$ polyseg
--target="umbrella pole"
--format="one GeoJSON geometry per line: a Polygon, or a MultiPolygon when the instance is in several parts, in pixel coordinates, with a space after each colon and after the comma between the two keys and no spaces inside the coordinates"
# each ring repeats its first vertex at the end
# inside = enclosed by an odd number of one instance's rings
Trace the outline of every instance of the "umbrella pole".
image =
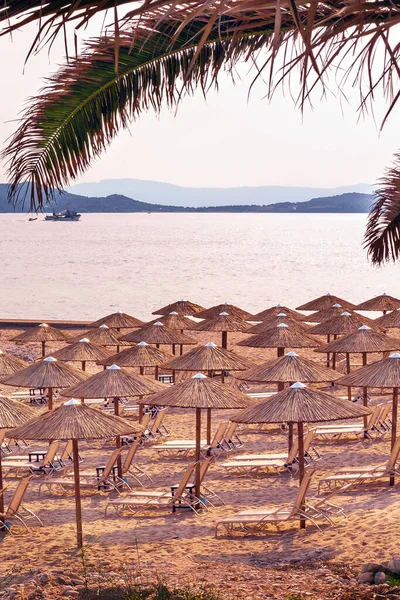
{"type": "Polygon", "coordinates": [[[82,371],[86,371],[86,361],[82,361],[82,371]]]}
{"type": "Polygon", "coordinates": [[[45,350],[45,346],[46,342],[44,341],[42,341],[41,344],[42,353],[42,357],[45,357],[46,352],[45,350]]]}
{"type": "MultiPolygon", "coordinates": [[[[143,406],[140,402],[138,410],[138,419],[139,425],[142,421],[143,415],[143,406]]],[[[142,399],[143,397],[144,396],[140,396],[139,399],[142,399]]]]}
{"type": "Polygon", "coordinates": [[[79,549],[83,547],[82,515],[80,482],[79,467],[79,462],[78,443],[77,439],[72,439],[73,449],[73,456],[74,478],[75,495],[76,515],[77,537],[77,543],[79,549]]]}
{"type": "Polygon", "coordinates": [[[183,353],[183,344],[180,344],[180,354],[182,357],[183,353]]]}
{"type": "MultiPolygon", "coordinates": [[[[346,370],[349,375],[350,372],[350,354],[348,353],[346,353],[346,370]]],[[[350,401],[352,400],[351,391],[351,387],[348,387],[348,400],[350,401]]]]}
{"type": "Polygon", "coordinates": [[[195,459],[196,463],[195,472],[195,496],[200,500],[200,461],[201,439],[201,409],[196,407],[196,444],[195,459]]]}
{"type": "MultiPolygon", "coordinates": [[[[367,387],[363,387],[363,406],[366,407],[368,406],[368,391],[367,387]]],[[[367,353],[363,351],[362,356],[362,360],[363,366],[367,365],[367,353]]],[[[363,419],[364,419],[364,427],[367,428],[368,418],[366,414],[363,419]]]]}
{"type": "Polygon", "coordinates": [[[289,423],[288,426],[288,454],[289,454],[292,448],[293,444],[293,423],[289,423]]]}
{"type": "Polygon", "coordinates": [[[116,347],[116,353],[119,353],[120,351],[120,347],[118,344],[116,347]]]}
{"type": "MultiPolygon", "coordinates": [[[[300,487],[304,477],[305,466],[304,459],[304,440],[303,436],[304,432],[303,427],[303,423],[298,421],[297,425],[298,435],[298,447],[299,469],[299,485],[300,487]]],[[[304,518],[300,518],[300,529],[305,529],[306,523],[304,518]]],[[[299,508],[302,510],[305,509],[303,505],[299,508]]]]}
{"type": "Polygon", "coordinates": [[[48,388],[48,409],[49,411],[53,409],[53,388],[48,388]]]}
{"type": "Polygon", "coordinates": [[[279,358],[284,356],[284,352],[285,348],[281,347],[283,348],[278,347],[277,350],[277,357],[279,358]]]}
{"type": "Polygon", "coordinates": [[[155,367],[155,380],[158,381],[159,377],[159,368],[157,364],[155,367]]]}
{"type": "MultiPolygon", "coordinates": [[[[1,493],[1,491],[3,488],[2,464],[2,462],[1,451],[0,449],[0,515],[4,514],[4,494],[1,493]]],[[[0,518],[0,530],[2,530],[2,524],[4,524],[4,519],[1,515],[0,518]]]]}
{"type": "Polygon", "coordinates": [[[175,374],[175,370],[172,370],[172,381],[175,385],[175,376],[176,378],[175,374]]]}
{"type": "MultiPolygon", "coordinates": [[[[327,353],[327,361],[326,365],[328,369],[330,366],[330,353],[327,353]]],[[[327,342],[329,345],[330,341],[330,334],[328,334],[327,337],[327,342]]]]}
{"type": "Polygon", "coordinates": [[[207,445],[210,445],[211,441],[211,410],[209,407],[207,410],[207,445]]]}
{"type": "MultiPolygon", "coordinates": [[[[122,480],[122,460],[121,455],[119,455],[117,461],[117,470],[119,479],[122,480]]],[[[119,417],[119,399],[118,397],[114,397],[114,414],[119,417]]],[[[120,448],[121,446],[121,440],[120,436],[116,436],[116,448],[120,448]]]]}
{"type": "Polygon", "coordinates": [[[176,353],[176,345],[174,344],[172,344],[172,354],[175,355],[176,353]]]}
{"type": "MultiPolygon", "coordinates": [[[[396,441],[397,434],[397,430],[398,396],[398,388],[393,388],[393,393],[392,416],[392,421],[391,444],[391,448],[392,450],[396,441]]],[[[395,482],[395,477],[394,472],[390,476],[390,483],[389,481],[390,486],[394,486],[395,482]]]]}
{"type": "Polygon", "coordinates": [[[227,349],[227,331],[222,331],[222,348],[227,349]]]}
{"type": "Polygon", "coordinates": [[[336,370],[336,354],[337,353],[333,352],[332,359],[332,369],[335,370],[336,370]]]}

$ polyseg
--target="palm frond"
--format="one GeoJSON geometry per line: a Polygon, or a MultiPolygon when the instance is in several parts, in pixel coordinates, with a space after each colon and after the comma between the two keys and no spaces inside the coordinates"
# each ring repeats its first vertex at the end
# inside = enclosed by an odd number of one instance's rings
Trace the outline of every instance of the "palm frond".
{"type": "Polygon", "coordinates": [[[395,155],[395,163],[381,180],[382,187],[376,191],[376,199],[369,216],[365,237],[365,246],[368,250],[368,254],[374,264],[381,265],[385,262],[394,261],[400,259],[400,154],[395,155]]]}

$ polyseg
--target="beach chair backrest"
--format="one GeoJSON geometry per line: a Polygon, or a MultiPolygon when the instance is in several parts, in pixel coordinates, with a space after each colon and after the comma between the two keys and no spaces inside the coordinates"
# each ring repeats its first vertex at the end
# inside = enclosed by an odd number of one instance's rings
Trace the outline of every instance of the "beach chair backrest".
{"type": "Polygon", "coordinates": [[[142,419],[141,426],[142,426],[144,431],[147,429],[151,419],[151,412],[148,412],[144,414],[142,419]]]}
{"type": "Polygon", "coordinates": [[[296,438],[293,442],[292,446],[288,455],[288,464],[289,464],[293,463],[296,459],[298,454],[298,438],[296,438]]]}
{"type": "Polygon", "coordinates": [[[59,447],[59,441],[57,440],[53,440],[50,445],[43,461],[43,466],[52,465],[59,447]]]}
{"type": "Polygon", "coordinates": [[[151,427],[151,431],[154,435],[155,432],[156,434],[159,429],[165,417],[166,412],[166,408],[162,408],[157,414],[152,426],[151,427]]]}
{"type": "Polygon", "coordinates": [[[139,435],[137,439],[131,444],[125,457],[122,467],[123,472],[124,472],[128,471],[130,467],[135,456],[137,450],[141,442],[141,436],[139,435]]]}
{"type": "Polygon", "coordinates": [[[11,516],[18,513],[20,507],[28,486],[33,477],[33,476],[22,478],[15,490],[8,507],[6,512],[6,516],[11,516]]]}
{"type": "Polygon", "coordinates": [[[304,441],[304,452],[308,452],[309,449],[313,441],[315,434],[315,429],[310,429],[308,432],[304,441]]]}
{"type": "Polygon", "coordinates": [[[68,459],[72,456],[73,452],[73,444],[72,440],[69,440],[65,446],[61,455],[60,458],[61,461],[64,461],[68,459]]]}
{"type": "Polygon", "coordinates": [[[396,438],[396,439],[392,450],[387,464],[387,471],[392,471],[396,464],[400,451],[400,436],[396,438]]]}
{"type": "Polygon", "coordinates": [[[236,422],[230,422],[227,427],[224,437],[227,442],[231,441],[235,433],[238,426],[238,423],[236,422]]]}
{"type": "Polygon", "coordinates": [[[176,490],[174,494],[174,499],[178,499],[181,497],[185,490],[191,478],[195,468],[196,464],[197,463],[190,463],[184,473],[183,477],[176,490]]]}
{"type": "Polygon", "coordinates": [[[384,405],[380,414],[378,418],[378,421],[379,425],[384,426],[387,418],[391,409],[393,403],[389,402],[385,404],[384,405]]]}
{"type": "Polygon", "coordinates": [[[229,424],[229,422],[227,421],[220,424],[217,429],[213,439],[212,440],[210,446],[210,448],[216,448],[221,442],[223,438],[229,424]]]}
{"type": "Polygon", "coordinates": [[[0,447],[4,441],[6,432],[8,430],[4,429],[0,429],[0,447]]]}
{"type": "Polygon", "coordinates": [[[304,475],[298,491],[298,493],[295,499],[292,510],[292,515],[296,514],[301,508],[303,506],[304,502],[310,483],[312,477],[316,469],[308,469],[304,475]]]}
{"type": "Polygon", "coordinates": [[[376,426],[378,422],[380,416],[382,412],[383,406],[382,404],[378,404],[373,410],[368,420],[366,429],[369,430],[376,426]]]}
{"type": "Polygon", "coordinates": [[[101,477],[102,481],[108,478],[119,456],[123,450],[123,448],[116,448],[110,456],[101,477]]]}
{"type": "Polygon", "coordinates": [[[214,458],[215,457],[211,456],[206,458],[201,462],[200,469],[200,483],[202,483],[205,476],[209,468],[211,463],[214,459],[214,458]]]}

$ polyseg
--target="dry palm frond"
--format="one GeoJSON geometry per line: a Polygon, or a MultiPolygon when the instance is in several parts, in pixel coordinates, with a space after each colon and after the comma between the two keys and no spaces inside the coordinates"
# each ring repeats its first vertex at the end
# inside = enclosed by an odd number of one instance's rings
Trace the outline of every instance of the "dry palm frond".
{"type": "Polygon", "coordinates": [[[371,331],[367,326],[363,326],[355,332],[334,341],[324,346],[317,349],[316,352],[331,353],[329,352],[342,353],[368,353],[389,351],[400,350],[400,340],[392,338],[384,334],[371,331]]]}
{"type": "Polygon", "coordinates": [[[16,342],[36,342],[59,341],[67,341],[70,339],[62,331],[47,324],[43,323],[39,325],[31,328],[30,328],[14,337],[13,337],[11,341],[16,342]]]}
{"type": "Polygon", "coordinates": [[[244,394],[226,385],[198,373],[192,378],[168,388],[164,391],[153,395],[148,398],[137,401],[147,405],[166,406],[183,408],[218,409],[224,410],[231,409],[240,409],[249,406],[250,402],[249,398],[244,394]]]}
{"type": "Polygon", "coordinates": [[[370,414],[371,410],[353,404],[326,393],[309,388],[299,383],[295,383],[294,385],[259,403],[231,419],[233,421],[241,423],[274,423],[299,422],[314,423],[337,420],[352,419],[365,415],[370,414]]]}
{"type": "Polygon", "coordinates": [[[115,364],[121,367],[152,367],[160,365],[171,358],[171,355],[159,349],[152,347],[145,342],[141,342],[137,345],[126,349],[119,353],[113,355],[106,359],[99,361],[98,364],[105,366],[109,366],[115,364]]]}
{"type": "Polygon", "coordinates": [[[24,425],[12,430],[12,434],[16,439],[39,440],[47,440],[51,439],[64,440],[101,439],[123,435],[127,435],[141,431],[140,425],[134,425],[117,416],[106,414],[100,410],[70,401],[52,411],[46,413],[24,425]]]}
{"type": "Polygon", "coordinates": [[[23,360],[13,356],[0,350],[0,376],[10,375],[11,374],[21,370],[26,367],[29,366],[27,362],[23,360]]]}
{"type": "Polygon", "coordinates": [[[39,389],[44,388],[67,388],[80,382],[87,379],[88,375],[82,371],[79,371],[70,366],[58,361],[52,357],[48,357],[25,368],[1,380],[3,384],[15,387],[22,387],[39,389]]]}
{"type": "Polygon", "coordinates": [[[115,329],[135,328],[142,327],[145,323],[132,316],[122,312],[116,312],[99,319],[89,325],[94,328],[99,327],[104,324],[110,328],[115,329]]]}
{"type": "Polygon", "coordinates": [[[181,356],[173,359],[163,364],[163,368],[181,371],[201,371],[240,370],[247,369],[251,366],[251,362],[226,349],[217,347],[214,343],[211,342],[204,346],[196,348],[181,356]]]}
{"type": "Polygon", "coordinates": [[[183,316],[196,316],[196,314],[206,309],[205,308],[188,300],[183,299],[163,307],[157,310],[152,313],[154,315],[167,315],[171,313],[171,312],[175,312],[183,316]]]}
{"type": "Polygon", "coordinates": [[[20,426],[33,419],[36,415],[35,411],[28,407],[20,403],[11,400],[0,395],[0,429],[9,429],[20,426]]]}
{"type": "Polygon", "coordinates": [[[388,357],[365,366],[352,373],[348,374],[337,381],[338,384],[348,386],[372,387],[377,388],[400,388],[400,354],[395,353],[388,357]]]}
{"type": "Polygon", "coordinates": [[[289,383],[299,382],[306,383],[313,383],[332,382],[340,377],[340,373],[322,366],[308,359],[298,356],[295,352],[290,352],[284,356],[275,360],[252,368],[248,370],[234,375],[238,379],[252,382],[289,383]]]}
{"type": "Polygon", "coordinates": [[[373,298],[372,298],[357,305],[356,309],[366,311],[392,311],[400,308],[400,300],[394,297],[388,295],[385,293],[381,295],[373,298]]]}
{"type": "Polygon", "coordinates": [[[325,309],[331,308],[333,304],[338,304],[345,310],[349,309],[351,310],[355,308],[355,305],[347,301],[329,293],[326,294],[326,295],[319,297],[304,304],[296,308],[296,310],[313,311],[319,311],[325,309]]]}
{"type": "Polygon", "coordinates": [[[164,385],[152,379],[142,376],[135,376],[131,375],[116,365],[112,366],[101,372],[94,375],[88,379],[64,391],[62,395],[73,397],[88,399],[105,397],[109,398],[118,397],[132,397],[149,395],[164,389],[164,385]]]}

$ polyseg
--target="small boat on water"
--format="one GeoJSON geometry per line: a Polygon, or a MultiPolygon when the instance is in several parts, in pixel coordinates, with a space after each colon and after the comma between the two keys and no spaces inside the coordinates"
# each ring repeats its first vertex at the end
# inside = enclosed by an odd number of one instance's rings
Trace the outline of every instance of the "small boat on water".
{"type": "Polygon", "coordinates": [[[53,211],[52,215],[46,215],[44,220],[47,221],[79,221],[81,216],[81,214],[77,213],[78,212],[72,210],[68,207],[66,210],[59,213],[57,213],[53,211]]]}
{"type": "Polygon", "coordinates": [[[30,222],[38,220],[37,219],[37,217],[30,217],[28,220],[30,222]]]}

